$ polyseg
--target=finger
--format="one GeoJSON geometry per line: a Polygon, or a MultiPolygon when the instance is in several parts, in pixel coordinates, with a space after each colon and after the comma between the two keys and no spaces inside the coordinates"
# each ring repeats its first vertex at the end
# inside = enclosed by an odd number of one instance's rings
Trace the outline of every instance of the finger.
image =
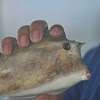
{"type": "Polygon", "coordinates": [[[60,25],[53,25],[50,29],[50,35],[54,37],[66,36],[65,35],[64,28],[60,25]]]}
{"type": "Polygon", "coordinates": [[[42,39],[44,35],[44,33],[47,29],[48,31],[48,26],[46,22],[42,20],[38,20],[33,22],[32,23],[30,26],[30,40],[34,43],[40,42],[42,39]]]}
{"type": "Polygon", "coordinates": [[[45,94],[41,95],[38,95],[35,100],[50,100],[49,97],[49,95],[45,94]]]}
{"type": "Polygon", "coordinates": [[[64,93],[63,93],[59,95],[50,95],[46,94],[38,95],[36,98],[36,100],[64,100],[64,93]]]}
{"type": "Polygon", "coordinates": [[[17,42],[20,47],[27,47],[28,46],[30,42],[29,35],[29,25],[24,26],[20,27],[18,31],[18,35],[17,42]]]}
{"type": "Polygon", "coordinates": [[[15,38],[11,37],[6,37],[8,38],[4,38],[1,43],[1,48],[2,52],[4,55],[8,55],[11,54],[11,53],[13,49],[13,40],[17,40],[15,38]]]}

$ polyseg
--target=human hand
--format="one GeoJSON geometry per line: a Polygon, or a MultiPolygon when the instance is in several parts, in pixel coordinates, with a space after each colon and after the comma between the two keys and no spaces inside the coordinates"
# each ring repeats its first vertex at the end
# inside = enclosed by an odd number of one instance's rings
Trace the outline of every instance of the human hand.
{"type": "MultiPolygon", "coordinates": [[[[19,46],[25,48],[23,47],[27,47],[30,43],[30,41],[34,43],[36,43],[40,42],[43,38],[45,31],[48,30],[48,26],[46,22],[42,20],[40,20],[32,22],[32,24],[30,26],[28,25],[20,27],[18,31],[18,35],[17,42],[19,46]]],[[[1,43],[1,48],[4,55],[8,55],[11,54],[11,53],[13,49],[13,40],[15,40],[15,38],[11,37],[6,37],[8,38],[4,38],[1,43]]],[[[60,25],[55,25],[51,27],[50,30],[50,35],[54,37],[66,36],[65,35],[64,30],[62,26],[60,25]]],[[[49,95],[43,94],[45,95],[41,95],[37,96],[36,100],[44,100],[42,99],[47,100],[45,99],[50,100],[63,100],[63,96],[64,98],[63,94],[61,95],[55,96],[49,95]]]]}
{"type": "MultiPolygon", "coordinates": [[[[42,95],[40,95],[36,97],[36,100],[64,100],[64,94],[61,94],[57,96],[44,94],[42,95]]],[[[18,97],[20,98],[11,97],[11,98],[6,99],[9,100],[33,100],[33,98],[29,98],[21,97],[22,98],[18,97]]]]}

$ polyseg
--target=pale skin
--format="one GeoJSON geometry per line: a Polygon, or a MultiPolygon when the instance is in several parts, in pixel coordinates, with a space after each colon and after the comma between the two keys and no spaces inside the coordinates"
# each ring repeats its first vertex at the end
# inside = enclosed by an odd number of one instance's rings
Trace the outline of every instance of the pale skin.
{"type": "MultiPolygon", "coordinates": [[[[18,33],[17,42],[19,46],[24,48],[30,45],[30,41],[34,43],[38,43],[39,42],[43,39],[44,35],[44,33],[47,29],[48,31],[48,26],[46,22],[42,20],[38,20],[33,22],[32,21],[31,25],[29,25],[23,26],[19,28],[18,33]]],[[[4,55],[10,55],[13,49],[13,40],[16,38],[12,37],[7,37],[3,39],[1,43],[1,48],[4,55]]],[[[50,29],[50,35],[54,37],[58,37],[65,36],[65,33],[63,27],[60,25],[53,25],[50,29]]],[[[56,96],[52,95],[42,94],[43,95],[38,95],[36,98],[36,100],[64,100],[64,94],[61,94],[56,96]]]]}

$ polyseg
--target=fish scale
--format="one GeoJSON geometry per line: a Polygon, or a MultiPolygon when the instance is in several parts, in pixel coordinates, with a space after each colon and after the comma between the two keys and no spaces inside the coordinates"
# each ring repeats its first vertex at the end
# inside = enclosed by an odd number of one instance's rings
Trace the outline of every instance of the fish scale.
{"type": "Polygon", "coordinates": [[[80,52],[80,47],[83,43],[73,41],[69,40],[64,37],[56,38],[50,36],[49,33],[50,32],[47,32],[45,37],[41,42],[36,44],[32,43],[26,48],[22,48],[18,46],[16,41],[14,41],[14,49],[11,55],[7,56],[5,56],[2,54],[1,53],[0,60],[0,96],[3,97],[17,97],[28,96],[32,95],[35,96],[39,94],[44,94],[42,93],[48,94],[57,95],[62,93],[74,85],[84,80],[88,80],[90,76],[90,72],[89,72],[87,67],[82,60],[80,52]]]}

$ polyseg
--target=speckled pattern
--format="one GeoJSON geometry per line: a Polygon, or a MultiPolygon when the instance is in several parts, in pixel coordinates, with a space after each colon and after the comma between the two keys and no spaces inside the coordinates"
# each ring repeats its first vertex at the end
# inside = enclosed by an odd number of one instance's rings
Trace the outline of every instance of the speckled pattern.
{"type": "Polygon", "coordinates": [[[1,95],[4,94],[16,92],[24,90],[30,88],[34,88],[44,84],[50,81],[56,80],[60,76],[81,70],[87,67],[83,67],[84,64],[81,58],[80,51],[80,44],[79,42],[71,41],[67,40],[65,37],[57,38],[52,38],[47,34],[45,38],[44,38],[42,42],[35,44],[31,43],[29,47],[25,48],[22,48],[20,47],[14,42],[16,44],[13,51],[11,55],[7,56],[5,56],[2,54],[1,53],[0,62],[0,93],[1,95]],[[64,50],[63,48],[63,44],[65,43],[69,43],[71,48],[70,50],[64,50]]]}

